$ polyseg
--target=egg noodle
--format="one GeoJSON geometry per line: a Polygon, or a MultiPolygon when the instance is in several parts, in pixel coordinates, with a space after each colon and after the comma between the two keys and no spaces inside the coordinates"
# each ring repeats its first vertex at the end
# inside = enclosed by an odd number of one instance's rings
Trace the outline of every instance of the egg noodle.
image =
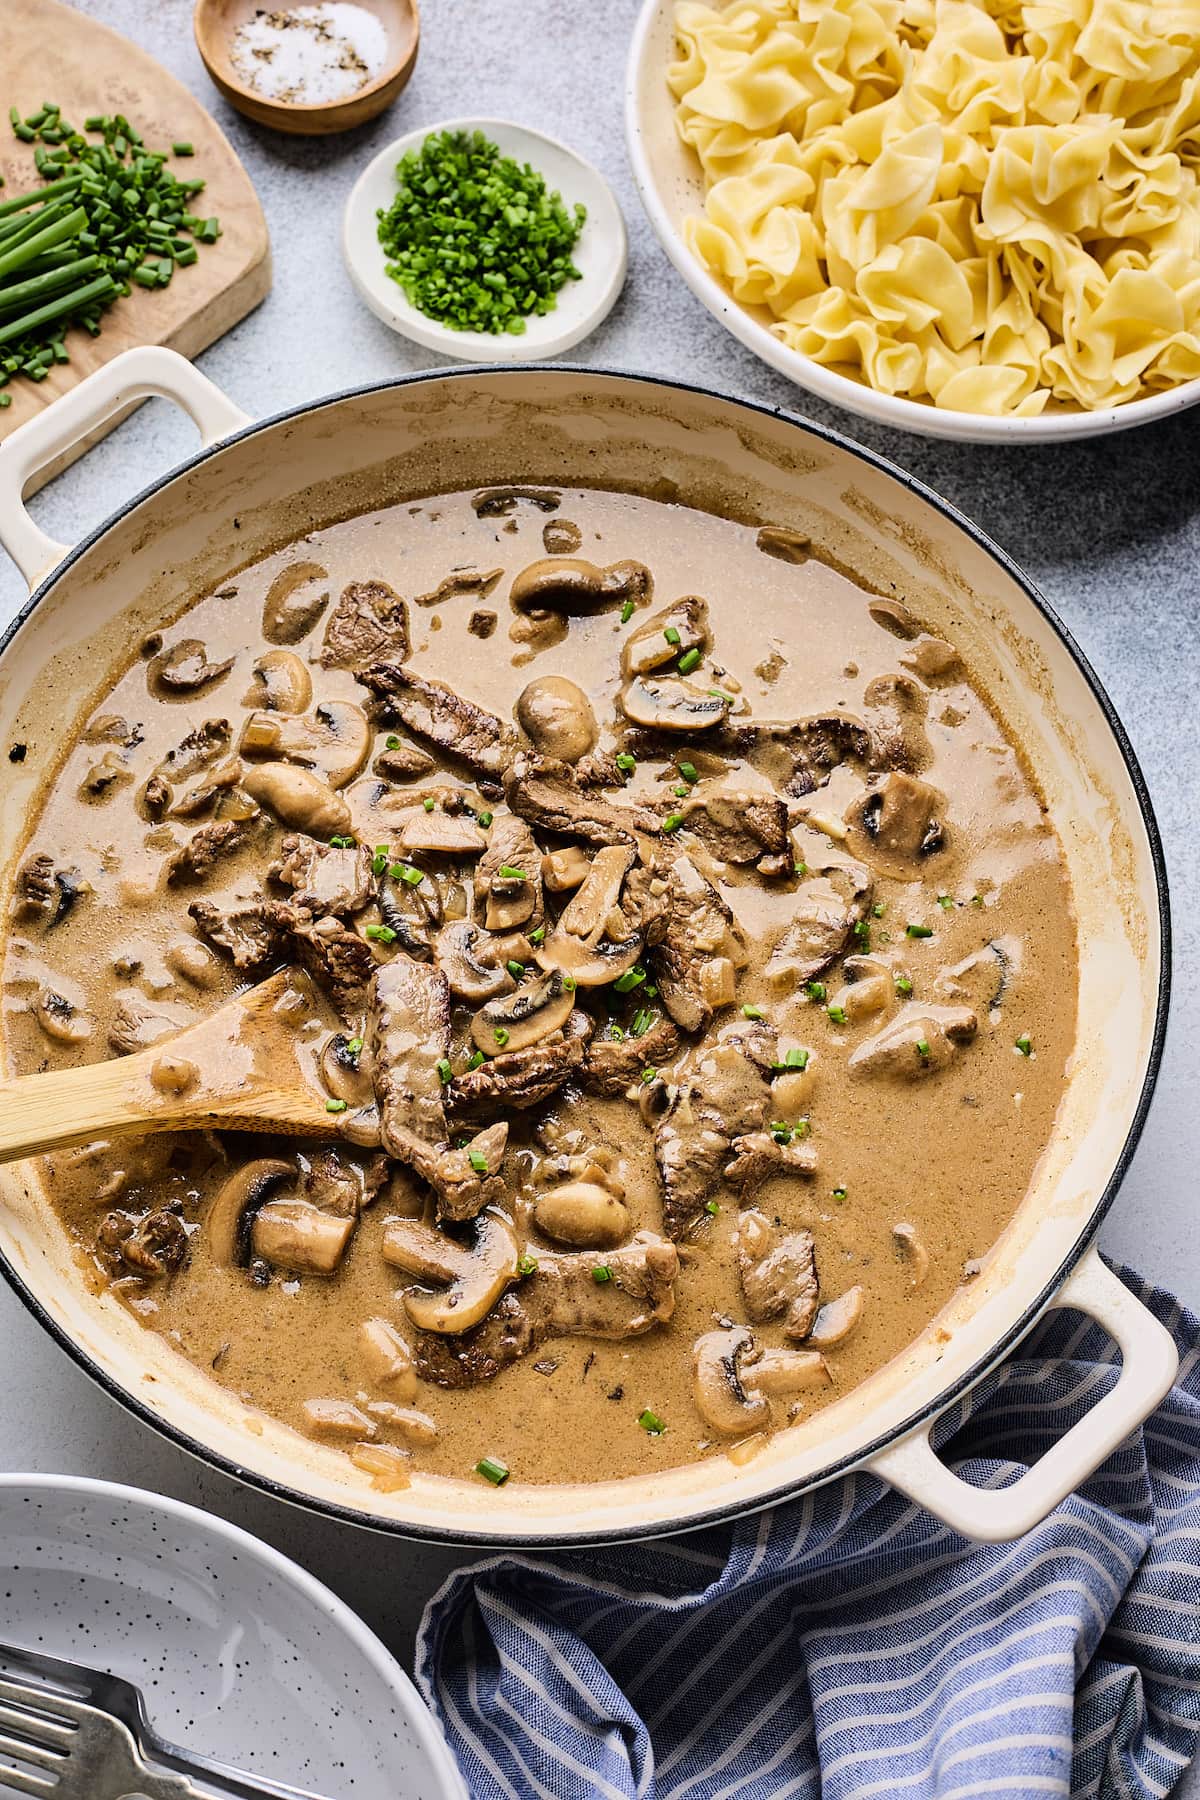
{"type": "Polygon", "coordinates": [[[1125,0],[737,0],[722,9],[684,0],[674,10],[679,51],[668,72],[680,135],[698,156],[706,181],[704,212],[684,224],[689,247],[741,303],[766,308],[783,343],[880,391],[969,412],[1033,416],[1052,401],[1089,410],[1130,400],[1200,376],[1200,0],[1151,5],[1125,0]]]}

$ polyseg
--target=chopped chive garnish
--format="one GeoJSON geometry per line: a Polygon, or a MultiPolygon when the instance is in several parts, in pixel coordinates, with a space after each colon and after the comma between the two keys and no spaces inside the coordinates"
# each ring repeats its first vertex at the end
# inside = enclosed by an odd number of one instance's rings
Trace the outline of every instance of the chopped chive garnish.
{"type": "Polygon", "coordinates": [[[841,1025],[847,1023],[847,1016],[844,1007],[840,1005],[832,1004],[827,1007],[827,1013],[830,1020],[836,1024],[841,1025]]]}
{"type": "Polygon", "coordinates": [[[502,1048],[507,1045],[509,1038],[509,1033],[506,1028],[500,1027],[494,1029],[493,1035],[494,1039],[498,1046],[502,1048]]]}
{"type": "Polygon", "coordinates": [[[877,902],[872,909],[873,916],[876,918],[882,918],[885,913],[885,905],[881,902],[877,902]]]}
{"type": "Polygon", "coordinates": [[[905,976],[902,975],[895,978],[895,986],[898,993],[905,995],[910,995],[913,991],[913,984],[911,980],[905,976]]]}
{"type": "Polygon", "coordinates": [[[637,758],[632,752],[620,752],[616,757],[616,766],[624,773],[630,773],[636,766],[637,758]]]}
{"type": "Polygon", "coordinates": [[[799,1118],[792,1129],[793,1137],[802,1139],[808,1137],[811,1132],[811,1124],[808,1118],[799,1118]]]}
{"type": "Polygon", "coordinates": [[[674,646],[678,646],[681,641],[680,633],[677,627],[671,625],[664,629],[663,635],[668,644],[674,646]]]}
{"type": "Polygon", "coordinates": [[[509,959],[506,964],[507,971],[518,982],[524,979],[526,972],[525,965],[515,959],[509,959]]]}
{"type": "Polygon", "coordinates": [[[193,143],[186,141],[180,141],[173,144],[173,153],[178,157],[191,157],[195,155],[193,143]]]}
{"type": "Polygon", "coordinates": [[[375,876],[383,875],[388,865],[389,855],[386,845],[374,853],[372,864],[372,871],[375,876]]]}
{"type": "Polygon", "coordinates": [[[975,908],[980,909],[984,906],[985,902],[981,895],[977,894],[971,898],[970,905],[975,908]]]}
{"type": "Polygon", "coordinates": [[[762,1008],[753,1004],[743,1004],[741,1010],[744,1017],[749,1020],[756,1021],[760,1021],[764,1019],[765,1015],[762,1008]]]}
{"type": "Polygon", "coordinates": [[[909,923],[906,927],[906,935],[911,939],[928,939],[934,935],[932,928],[924,925],[909,923]]]}
{"type": "Polygon", "coordinates": [[[635,1038],[642,1037],[650,1027],[653,1017],[652,1013],[646,1009],[640,1009],[634,1016],[630,1028],[630,1035],[635,1038]]]}
{"type": "Polygon", "coordinates": [[[615,991],[622,994],[628,993],[646,981],[646,971],[638,965],[618,977],[613,984],[615,991]]]}
{"type": "Polygon", "coordinates": [[[544,942],[545,936],[545,926],[538,926],[528,934],[529,942],[535,946],[539,946],[544,942]]]}
{"type": "Polygon", "coordinates": [[[509,1479],[510,1470],[502,1461],[489,1457],[483,1457],[475,1466],[475,1472],[493,1485],[500,1487],[509,1479]]]}
{"type": "Polygon", "coordinates": [[[648,1085],[658,1078],[658,1069],[650,1065],[643,1069],[641,1079],[643,1084],[648,1085]]]}
{"type": "Polygon", "coordinates": [[[719,687],[713,687],[708,690],[709,697],[717,698],[731,705],[734,705],[734,696],[719,687]]]}
{"type": "Polygon", "coordinates": [[[1032,1045],[1031,1038],[1024,1034],[1016,1039],[1015,1046],[1016,1050],[1024,1056],[1028,1057],[1032,1055],[1032,1045]]]}
{"type": "Polygon", "coordinates": [[[627,624],[634,614],[635,608],[635,602],[631,599],[626,599],[622,606],[620,617],[620,621],[622,625],[627,624]]]}
{"type": "Polygon", "coordinates": [[[592,1278],[595,1283],[602,1285],[611,1281],[613,1277],[611,1268],[606,1265],[597,1265],[592,1268],[592,1278]]]}
{"type": "Polygon", "coordinates": [[[794,871],[797,876],[802,878],[808,874],[808,866],[805,861],[801,860],[794,863],[794,871]]]}
{"type": "Polygon", "coordinates": [[[397,865],[399,872],[399,879],[408,885],[415,887],[420,885],[424,879],[424,872],[412,865],[397,865]]]}
{"type": "Polygon", "coordinates": [[[917,1040],[915,1047],[919,1056],[923,1059],[928,1058],[930,1051],[930,1046],[927,1039],[922,1038],[917,1040]]]}
{"type": "Polygon", "coordinates": [[[353,1058],[357,1058],[361,1053],[364,1047],[364,1040],[360,1037],[354,1037],[346,1042],[344,1048],[347,1055],[353,1058]]]}
{"type": "Polygon", "coordinates": [[[678,765],[679,773],[688,784],[695,784],[699,778],[697,768],[689,761],[681,761],[678,765]]]}
{"type": "Polygon", "coordinates": [[[606,1036],[611,1041],[619,1042],[624,1041],[626,1035],[623,1029],[614,1023],[611,1023],[607,1029],[606,1036]]]}
{"type": "Polygon", "coordinates": [[[833,1200],[844,1201],[847,1197],[847,1189],[843,1186],[838,1186],[831,1191],[833,1200]]]}
{"type": "Polygon", "coordinates": [[[475,1173],[483,1174],[488,1172],[488,1159],[481,1151],[471,1150],[468,1154],[471,1167],[475,1173]]]}
{"type": "Polygon", "coordinates": [[[443,1084],[451,1082],[453,1072],[451,1063],[445,1057],[437,1061],[436,1068],[440,1080],[443,1084]]]}
{"type": "Polygon", "coordinates": [[[392,943],[398,935],[394,929],[384,924],[368,924],[365,928],[365,935],[368,939],[385,943],[392,943]]]}
{"type": "Polygon", "coordinates": [[[493,814],[489,811],[481,811],[477,816],[477,823],[481,829],[487,829],[493,821],[493,814]]]}
{"type": "Polygon", "coordinates": [[[701,658],[701,654],[698,648],[692,647],[685,651],[679,658],[678,667],[679,673],[685,676],[693,672],[699,665],[701,658]]]}
{"type": "Polygon", "coordinates": [[[709,1200],[705,1205],[704,1209],[707,1214],[714,1217],[720,1213],[720,1206],[718,1202],[714,1200],[709,1200]]]}
{"type": "Polygon", "coordinates": [[[476,1049],[472,1054],[467,1064],[467,1070],[473,1071],[481,1067],[485,1059],[484,1054],[481,1050],[476,1049]]]}
{"type": "Polygon", "coordinates": [[[661,829],[666,833],[670,833],[676,830],[683,823],[683,815],[677,811],[669,814],[663,819],[661,829]]]}
{"type": "Polygon", "coordinates": [[[334,836],[329,839],[330,847],[339,848],[350,848],[355,846],[355,839],[351,836],[334,836]]]}
{"type": "Polygon", "coordinates": [[[943,894],[937,897],[937,904],[944,910],[953,910],[955,903],[952,897],[943,894]]]}
{"type": "Polygon", "coordinates": [[[793,1047],[786,1052],[783,1060],[772,1063],[771,1068],[773,1072],[782,1072],[792,1070],[805,1070],[809,1057],[809,1052],[805,1049],[793,1047]]]}
{"type": "Polygon", "coordinates": [[[562,986],[565,991],[570,992],[574,992],[577,986],[576,979],[573,975],[567,974],[562,975],[562,986]]]}
{"type": "Polygon", "coordinates": [[[428,813],[432,813],[435,807],[435,800],[431,797],[426,797],[423,801],[424,810],[428,813]]]}
{"type": "Polygon", "coordinates": [[[662,1419],[652,1410],[646,1407],[638,1417],[638,1424],[649,1434],[653,1436],[661,1435],[665,1432],[666,1426],[662,1419]]]}
{"type": "Polygon", "coordinates": [[[338,1114],[347,1110],[347,1102],[343,1099],[330,1098],[326,1102],[326,1112],[333,1114],[338,1114]]]}
{"type": "Polygon", "coordinates": [[[537,1259],[526,1252],[519,1259],[517,1265],[518,1275],[527,1276],[535,1272],[538,1266],[537,1259]]]}
{"type": "Polygon", "coordinates": [[[498,874],[501,879],[525,882],[528,878],[526,872],[522,869],[506,864],[499,868],[498,874]]]}
{"type": "Polygon", "coordinates": [[[385,739],[385,748],[390,751],[398,750],[401,746],[401,741],[400,737],[394,734],[389,734],[385,739]]]}
{"type": "Polygon", "coordinates": [[[816,1002],[824,1002],[827,994],[826,985],[816,980],[805,983],[805,993],[816,1002]]]}
{"type": "Polygon", "coordinates": [[[679,798],[686,798],[690,792],[689,787],[685,784],[678,784],[672,790],[673,794],[679,798]]]}
{"type": "Polygon", "coordinates": [[[870,926],[867,920],[857,920],[853,927],[853,934],[862,950],[870,950],[870,926]]]}

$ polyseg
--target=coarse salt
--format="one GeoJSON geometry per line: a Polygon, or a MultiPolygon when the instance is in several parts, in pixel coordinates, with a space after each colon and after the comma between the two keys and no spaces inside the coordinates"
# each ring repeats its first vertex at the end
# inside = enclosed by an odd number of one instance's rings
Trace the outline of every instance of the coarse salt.
{"type": "Polygon", "coordinates": [[[384,27],[372,12],[347,0],[324,0],[320,3],[283,10],[259,11],[239,27],[230,41],[230,60],[238,76],[261,97],[299,105],[325,104],[350,97],[374,80],[384,70],[389,42],[384,27]]]}

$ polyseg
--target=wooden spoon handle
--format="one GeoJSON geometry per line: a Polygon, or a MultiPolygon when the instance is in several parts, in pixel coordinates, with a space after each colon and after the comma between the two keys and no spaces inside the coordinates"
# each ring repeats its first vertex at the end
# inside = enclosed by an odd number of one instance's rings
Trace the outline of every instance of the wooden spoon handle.
{"type": "Polygon", "coordinates": [[[141,1052],[136,1056],[0,1081],[0,1161],[8,1161],[95,1139],[166,1130],[181,1122],[182,1105],[178,1096],[165,1096],[151,1083],[141,1052]]]}

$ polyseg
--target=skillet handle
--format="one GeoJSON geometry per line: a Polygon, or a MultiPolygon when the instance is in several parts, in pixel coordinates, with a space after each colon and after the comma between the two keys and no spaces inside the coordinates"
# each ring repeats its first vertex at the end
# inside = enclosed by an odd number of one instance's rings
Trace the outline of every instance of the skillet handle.
{"type": "Polygon", "coordinates": [[[1007,1542],[1022,1536],[1038,1524],[1144,1422],[1172,1386],[1178,1367],[1178,1352],[1170,1334],[1106,1266],[1093,1243],[1050,1305],[1080,1310],[1100,1324],[1115,1340],[1123,1357],[1118,1379],[1101,1400],[1013,1484],[997,1490],[974,1487],[961,1479],[937,1456],[930,1443],[931,1421],[872,1458],[866,1467],[964,1536],[984,1542],[1007,1542]]]}
{"type": "Polygon", "coordinates": [[[67,553],[70,547],[56,542],[36,525],[24,505],[24,490],[33,473],[80,442],[111,416],[139,400],[154,396],[171,400],[193,419],[205,447],[250,423],[250,418],[180,354],[164,347],[138,346],[119,354],[10,435],[0,447],[0,544],[19,567],[31,590],[67,553]]]}

